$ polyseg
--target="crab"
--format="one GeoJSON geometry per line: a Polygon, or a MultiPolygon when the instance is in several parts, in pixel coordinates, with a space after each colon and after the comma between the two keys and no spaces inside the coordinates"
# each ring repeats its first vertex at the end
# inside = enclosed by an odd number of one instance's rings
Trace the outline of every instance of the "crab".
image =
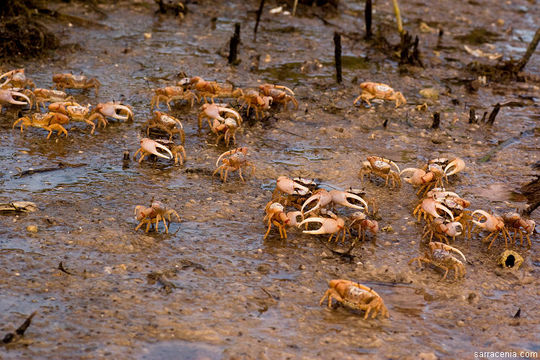
{"type": "Polygon", "coordinates": [[[430,222],[425,225],[424,229],[424,233],[422,239],[429,236],[429,242],[431,242],[434,236],[435,236],[438,241],[443,241],[448,243],[447,236],[451,236],[454,241],[455,237],[461,235],[463,230],[463,225],[459,222],[455,221],[451,222],[443,218],[439,217],[434,219],[430,222]]]}
{"type": "Polygon", "coordinates": [[[29,97],[21,92],[16,91],[11,89],[0,89],[0,112],[3,106],[8,104],[13,105],[23,105],[21,106],[28,105],[31,109],[32,105],[32,102],[29,97]],[[26,101],[17,100],[15,97],[24,99],[26,101]]]}
{"type": "Polygon", "coordinates": [[[235,119],[227,117],[223,122],[217,119],[213,120],[211,128],[212,132],[218,135],[216,141],[216,146],[222,138],[228,148],[231,137],[233,141],[233,145],[236,145],[236,132],[238,128],[238,125],[235,119]]]}
{"type": "Polygon", "coordinates": [[[291,195],[295,194],[304,196],[311,193],[310,189],[297,181],[296,181],[285,176],[279,176],[276,181],[276,187],[273,192],[272,199],[276,201],[282,201],[282,194],[291,195]]]}
{"type": "Polygon", "coordinates": [[[354,105],[360,100],[364,100],[370,107],[371,105],[370,100],[375,98],[385,100],[396,101],[396,108],[403,104],[406,104],[406,100],[400,92],[395,92],[392,88],[385,84],[372,82],[364,82],[359,85],[362,90],[362,94],[354,100],[353,105],[354,105]]]}
{"type": "Polygon", "coordinates": [[[185,100],[190,101],[191,106],[193,108],[194,102],[198,100],[196,95],[191,91],[187,90],[180,86],[167,86],[169,87],[159,88],[154,90],[154,95],[151,101],[151,110],[155,107],[159,108],[160,101],[165,101],[169,110],[171,110],[170,102],[178,100],[185,100]]]}
{"type": "Polygon", "coordinates": [[[13,129],[19,122],[20,124],[21,133],[26,125],[28,128],[29,126],[41,128],[45,129],[50,132],[47,137],[48,140],[55,129],[59,134],[63,132],[67,138],[68,133],[66,129],[61,125],[69,124],[69,120],[68,116],[58,113],[50,112],[44,114],[38,113],[34,113],[31,118],[27,116],[20,118],[13,123],[13,129]]]}
{"type": "Polygon", "coordinates": [[[221,180],[226,183],[228,172],[239,170],[239,175],[242,181],[245,181],[242,175],[242,168],[251,168],[251,174],[252,176],[255,170],[255,166],[247,160],[248,147],[241,147],[231,150],[227,151],[221,154],[218,158],[216,162],[216,167],[217,167],[212,176],[213,177],[219,172],[221,180]],[[219,166],[220,159],[223,163],[219,166]]]}
{"type": "Polygon", "coordinates": [[[333,299],[350,308],[357,310],[365,311],[364,319],[368,318],[370,313],[372,312],[372,318],[375,318],[379,314],[384,318],[388,318],[389,314],[383,300],[377,292],[361,284],[346,280],[341,279],[337,279],[329,281],[329,288],[325,293],[321,299],[319,305],[322,305],[328,297],[328,307],[331,308],[333,299]]]}
{"type": "Polygon", "coordinates": [[[532,245],[529,235],[532,235],[535,228],[535,221],[528,219],[523,219],[518,213],[512,212],[507,213],[503,214],[503,220],[506,226],[509,230],[514,232],[512,243],[515,244],[516,238],[518,234],[520,237],[520,245],[523,245],[523,236],[524,234],[530,248],[532,245]]]}
{"type": "Polygon", "coordinates": [[[148,138],[144,138],[140,140],[140,147],[135,153],[133,158],[135,161],[137,156],[140,152],[140,157],[138,161],[140,163],[149,155],[154,155],[171,161],[174,157],[174,161],[177,165],[179,161],[181,165],[182,165],[186,155],[184,147],[181,145],[175,145],[174,142],[166,140],[153,140],[148,138]],[[162,150],[163,152],[158,151],[158,149],[162,150]]]}
{"type": "Polygon", "coordinates": [[[362,212],[355,212],[350,216],[351,222],[348,227],[353,229],[353,225],[356,225],[358,236],[363,241],[365,240],[366,232],[370,232],[375,236],[379,229],[378,221],[374,220],[368,219],[366,214],[362,212]]]}
{"type": "Polygon", "coordinates": [[[417,194],[426,193],[433,187],[443,187],[443,180],[450,176],[462,171],[465,167],[465,162],[459,158],[455,158],[451,160],[441,158],[439,159],[430,160],[423,168],[407,168],[401,171],[400,175],[413,172],[410,177],[404,179],[406,182],[419,187],[417,194]]]}
{"type": "Polygon", "coordinates": [[[133,120],[133,112],[129,106],[123,105],[117,102],[113,101],[114,102],[101,103],[97,104],[92,113],[88,119],[90,121],[96,120],[104,125],[104,128],[108,124],[107,117],[117,119],[117,120],[128,121],[133,120]]]}
{"type": "Polygon", "coordinates": [[[351,208],[368,211],[368,205],[366,201],[359,196],[355,194],[345,191],[336,190],[332,190],[328,191],[324,189],[317,189],[311,197],[306,200],[302,206],[301,210],[304,216],[320,208],[322,208],[330,204],[337,204],[351,208]],[[310,203],[315,200],[317,200],[317,204],[306,212],[304,212],[304,208],[310,203]],[[365,206],[356,205],[352,203],[347,199],[353,199],[359,202],[365,206]]]}
{"type": "Polygon", "coordinates": [[[69,101],[73,99],[73,97],[69,95],[62,91],[58,90],[39,88],[37,88],[32,91],[28,90],[28,95],[35,97],[35,109],[38,110],[40,104],[45,112],[46,109],[45,104],[47,102],[65,102],[69,101]]]}
{"type": "Polygon", "coordinates": [[[427,193],[427,197],[432,197],[443,205],[447,207],[454,215],[455,221],[459,222],[462,226],[463,232],[467,238],[471,239],[472,225],[471,211],[464,209],[470,206],[470,202],[462,198],[458,194],[439,188],[435,188],[427,193]]]}
{"type": "Polygon", "coordinates": [[[24,69],[15,69],[17,70],[12,70],[1,75],[0,74],[0,79],[7,78],[0,86],[1,89],[16,88],[21,89],[26,87],[35,88],[35,83],[31,80],[26,78],[24,69]]]}
{"type": "Polygon", "coordinates": [[[336,234],[336,242],[339,242],[340,232],[342,235],[342,241],[345,241],[346,232],[349,232],[347,228],[343,219],[330,212],[327,213],[332,217],[310,217],[304,220],[296,226],[300,227],[305,224],[316,222],[321,224],[320,228],[315,230],[304,230],[303,233],[315,235],[331,234],[328,241],[329,243],[336,234]]]}
{"type": "Polygon", "coordinates": [[[159,222],[162,221],[163,223],[167,234],[168,232],[168,228],[167,224],[166,219],[171,223],[171,215],[175,215],[179,221],[181,221],[180,217],[176,211],[172,209],[167,208],[164,204],[158,201],[153,201],[150,207],[145,207],[141,205],[135,206],[135,219],[140,222],[135,229],[136,232],[142,225],[146,224],[145,232],[149,232],[152,223],[155,222],[155,231],[158,232],[159,222]]]}
{"type": "Polygon", "coordinates": [[[209,126],[212,127],[212,123],[209,121],[217,119],[224,122],[226,120],[219,113],[228,113],[233,115],[239,125],[243,124],[242,123],[242,119],[238,112],[232,109],[222,106],[224,104],[203,104],[200,109],[201,111],[198,116],[198,125],[200,130],[202,127],[202,120],[207,117],[209,126]]]}
{"type": "Polygon", "coordinates": [[[363,183],[365,174],[371,177],[371,173],[377,175],[385,179],[385,186],[389,185],[389,180],[392,180],[392,188],[397,187],[397,188],[401,187],[400,170],[396,163],[391,160],[376,156],[368,156],[366,161],[362,162],[362,167],[359,173],[362,183],[363,183]],[[391,165],[393,165],[397,170],[397,172],[393,171],[391,165]]]}
{"type": "Polygon", "coordinates": [[[459,254],[466,263],[466,259],[461,251],[453,247],[440,242],[429,242],[428,249],[423,256],[414,258],[409,261],[409,265],[416,260],[421,267],[422,262],[429,263],[446,271],[441,280],[443,280],[447,277],[449,270],[454,269],[454,280],[464,276],[466,272],[464,264],[458,259],[451,254],[454,253],[459,254]]]}
{"type": "Polygon", "coordinates": [[[89,78],[83,75],[75,75],[68,73],[64,73],[60,74],[54,74],[52,79],[55,84],[56,89],[62,90],[67,88],[74,89],[87,89],[94,88],[95,94],[97,96],[101,83],[95,78],[89,78]]]}
{"type": "Polygon", "coordinates": [[[150,130],[156,128],[165,132],[169,135],[169,140],[173,139],[174,134],[180,134],[182,144],[186,143],[185,142],[185,133],[182,124],[180,120],[168,114],[159,111],[155,111],[153,118],[149,119],[146,124],[147,130],[146,130],[148,137],[150,134],[150,130]]]}
{"type": "Polygon", "coordinates": [[[272,104],[283,104],[283,108],[286,109],[289,103],[290,102],[294,103],[295,109],[298,109],[298,103],[294,96],[295,95],[293,91],[287,87],[279,85],[268,84],[264,84],[259,86],[260,91],[264,96],[268,96],[272,98],[272,104]]]}
{"type": "Polygon", "coordinates": [[[297,226],[298,224],[297,219],[299,215],[300,217],[302,212],[296,211],[285,213],[284,208],[282,204],[275,202],[271,201],[266,205],[265,210],[266,214],[263,220],[268,222],[268,228],[263,239],[266,239],[270,231],[272,224],[278,227],[279,232],[282,239],[287,237],[287,233],[285,228],[291,226],[297,226]]]}
{"type": "Polygon", "coordinates": [[[448,214],[452,221],[454,221],[454,217],[452,212],[447,207],[442,204],[436,198],[430,197],[422,200],[418,206],[414,209],[413,214],[414,215],[418,214],[418,222],[423,215],[425,221],[430,221],[435,218],[441,218],[437,210],[441,210],[448,214]]]}
{"type": "Polygon", "coordinates": [[[189,84],[190,88],[196,90],[200,97],[201,102],[204,98],[205,103],[207,103],[207,97],[211,99],[212,103],[214,103],[214,97],[237,97],[243,94],[242,93],[241,89],[234,90],[232,88],[225,88],[221,85],[216,82],[212,81],[207,81],[198,76],[194,76],[189,80],[189,84]]]}
{"type": "Polygon", "coordinates": [[[478,214],[481,216],[476,220],[471,221],[481,229],[486,230],[491,233],[483,239],[482,242],[487,242],[493,235],[493,238],[488,247],[488,251],[501,232],[505,242],[505,249],[508,245],[507,237],[510,238],[510,235],[507,228],[506,229],[504,218],[498,215],[491,214],[483,210],[475,210],[471,215],[474,220],[474,215],[478,214]],[[480,220],[485,219],[484,222],[480,220]]]}
{"type": "Polygon", "coordinates": [[[249,112],[252,107],[255,112],[256,120],[260,119],[261,115],[264,115],[264,111],[270,109],[271,103],[272,105],[273,98],[269,96],[262,96],[256,91],[251,89],[245,92],[247,93],[241,95],[238,99],[242,102],[240,106],[242,108],[247,105],[247,113],[249,117],[249,112]]]}
{"type": "MultiPolygon", "coordinates": [[[[94,134],[95,129],[96,125],[91,121],[87,118],[90,112],[90,105],[84,107],[75,102],[57,102],[49,104],[48,108],[50,112],[55,112],[63,114],[69,116],[71,120],[78,121],[82,121],[92,126],[91,134],[94,134]]],[[[104,126],[107,124],[105,122],[104,126]]]]}

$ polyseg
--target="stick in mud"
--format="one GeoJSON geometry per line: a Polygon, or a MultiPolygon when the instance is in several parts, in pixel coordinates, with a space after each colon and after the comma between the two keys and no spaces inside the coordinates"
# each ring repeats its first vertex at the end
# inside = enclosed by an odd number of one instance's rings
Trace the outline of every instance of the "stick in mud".
{"type": "Polygon", "coordinates": [[[335,53],[335,57],[336,77],[337,83],[341,83],[342,81],[342,72],[341,51],[341,35],[335,31],[334,35],[335,53]]]}
{"type": "Polygon", "coordinates": [[[235,26],[235,30],[234,34],[231,38],[230,41],[228,63],[233,65],[237,65],[237,60],[238,46],[240,42],[240,24],[236,22],[235,26]]]}
{"type": "Polygon", "coordinates": [[[521,71],[526,65],[532,55],[535,51],[537,46],[540,41],[540,28],[538,28],[535,34],[533,39],[529,45],[523,57],[515,66],[515,71],[521,71]]]}
{"type": "Polygon", "coordinates": [[[34,311],[24,322],[21,326],[16,329],[15,334],[14,333],[10,333],[6,334],[2,340],[2,343],[5,344],[11,343],[17,339],[17,337],[22,337],[27,329],[30,325],[33,318],[36,315],[37,311],[34,311]]]}
{"type": "Polygon", "coordinates": [[[438,129],[440,125],[440,113],[436,112],[433,115],[433,122],[431,128],[434,129],[438,129]]]}
{"type": "Polygon", "coordinates": [[[473,124],[476,123],[476,118],[475,109],[471,107],[470,109],[469,116],[469,124],[473,124]]]}
{"type": "Polygon", "coordinates": [[[493,125],[494,121],[500,110],[500,105],[501,104],[497,103],[490,114],[488,119],[487,122],[488,125],[493,125]]]}
{"type": "Polygon", "coordinates": [[[365,9],[365,22],[366,32],[365,39],[370,39],[372,36],[372,32],[371,28],[372,22],[372,0],[366,0],[365,9]]]}
{"type": "Polygon", "coordinates": [[[261,0],[259,7],[256,14],[256,21],[254,29],[254,35],[253,39],[255,43],[256,42],[256,38],[258,26],[259,25],[260,17],[261,17],[265,1],[266,0],[261,0]]]}

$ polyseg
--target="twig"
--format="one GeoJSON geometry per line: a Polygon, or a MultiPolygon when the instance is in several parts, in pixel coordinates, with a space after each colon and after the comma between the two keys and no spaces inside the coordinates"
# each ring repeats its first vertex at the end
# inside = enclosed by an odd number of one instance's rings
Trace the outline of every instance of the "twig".
{"type": "Polygon", "coordinates": [[[469,124],[473,124],[477,122],[476,121],[475,109],[471,107],[470,109],[469,118],[469,124]]]}
{"type": "Polygon", "coordinates": [[[501,107],[499,103],[497,103],[490,114],[488,119],[487,122],[488,125],[493,125],[494,121],[500,110],[500,106],[501,107]]]}
{"type": "Polygon", "coordinates": [[[433,122],[431,126],[432,129],[438,129],[440,125],[440,113],[436,112],[433,115],[433,122]]]}
{"type": "Polygon", "coordinates": [[[73,274],[65,269],[62,262],[60,262],[58,266],[58,269],[63,272],[69,275],[73,275],[73,274]]]}
{"type": "Polygon", "coordinates": [[[372,28],[371,30],[372,22],[372,0],[366,0],[365,9],[365,22],[366,32],[365,39],[370,39],[372,36],[372,28]]]}
{"type": "Polygon", "coordinates": [[[236,22],[235,27],[235,31],[233,36],[231,37],[229,45],[229,50],[228,63],[234,65],[238,64],[237,63],[237,58],[238,46],[240,42],[240,24],[236,22]]]}
{"type": "Polygon", "coordinates": [[[53,167],[38,169],[31,169],[23,171],[21,171],[17,174],[13,176],[22,177],[38,173],[48,172],[52,171],[61,170],[67,168],[74,168],[86,166],[88,164],[66,164],[61,162],[59,163],[58,163],[57,167],[53,167]]]}
{"type": "Polygon", "coordinates": [[[341,35],[337,32],[334,33],[335,56],[336,77],[337,83],[341,83],[342,81],[342,62],[341,55],[342,51],[341,46],[341,35]]]}
{"type": "Polygon", "coordinates": [[[401,35],[403,33],[403,29],[401,17],[400,12],[399,5],[397,0],[392,0],[396,18],[398,31],[401,35]]]}
{"type": "Polygon", "coordinates": [[[256,14],[256,21],[254,29],[254,35],[253,39],[255,43],[256,42],[256,38],[258,26],[259,25],[260,17],[261,17],[265,1],[266,0],[261,0],[259,7],[256,14]]]}
{"type": "Polygon", "coordinates": [[[537,46],[540,41],[540,28],[538,28],[535,34],[533,39],[529,45],[526,51],[526,52],[520,61],[515,65],[515,70],[520,71],[524,68],[531,57],[535,51],[537,46]]]}
{"type": "Polygon", "coordinates": [[[15,334],[13,333],[7,333],[2,340],[2,343],[7,344],[12,342],[18,337],[22,337],[27,329],[30,325],[33,318],[36,315],[37,311],[34,311],[24,322],[21,326],[16,329],[15,334]]]}

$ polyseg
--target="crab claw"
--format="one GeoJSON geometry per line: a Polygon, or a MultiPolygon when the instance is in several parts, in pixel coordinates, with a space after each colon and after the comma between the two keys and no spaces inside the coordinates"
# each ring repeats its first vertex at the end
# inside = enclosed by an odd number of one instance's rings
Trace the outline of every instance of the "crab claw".
{"type": "Polygon", "coordinates": [[[288,212],[286,215],[289,220],[289,224],[292,226],[298,226],[299,224],[297,220],[299,216],[302,217],[302,215],[301,211],[294,211],[292,212],[288,212]]]}
{"type": "Polygon", "coordinates": [[[413,185],[421,185],[425,183],[427,181],[424,181],[424,177],[426,174],[425,170],[414,168],[406,168],[400,172],[400,176],[405,173],[412,172],[412,176],[408,177],[404,177],[404,180],[409,183],[413,185]]]}
{"type": "Polygon", "coordinates": [[[316,230],[304,230],[303,233],[318,235],[321,234],[333,234],[341,230],[344,226],[344,221],[340,218],[336,219],[328,218],[316,217],[312,217],[304,220],[296,226],[299,227],[306,223],[315,222],[321,223],[321,227],[316,230]]]}
{"type": "Polygon", "coordinates": [[[331,196],[334,203],[342,205],[348,207],[360,210],[368,209],[368,205],[366,201],[359,196],[345,191],[331,190],[329,193],[331,196]],[[361,202],[365,207],[353,204],[348,201],[348,198],[354,199],[361,202]]]}
{"type": "Polygon", "coordinates": [[[133,114],[132,110],[128,107],[123,105],[111,103],[107,103],[100,109],[101,113],[106,116],[120,120],[126,121],[127,120],[133,119],[133,114]],[[124,112],[124,114],[116,112],[120,110],[124,112]]]}
{"type": "Polygon", "coordinates": [[[447,213],[450,217],[453,222],[454,218],[454,217],[451,211],[445,206],[439,203],[435,200],[431,198],[427,198],[422,201],[422,205],[421,206],[424,211],[429,214],[435,218],[437,218],[442,217],[438,214],[437,209],[438,209],[442,210],[447,213]]]}
{"type": "Polygon", "coordinates": [[[218,158],[216,162],[216,166],[219,166],[219,161],[225,156],[231,155],[237,153],[241,153],[245,155],[247,155],[248,149],[247,147],[240,147],[242,148],[238,148],[231,150],[227,151],[221,154],[218,158]]]}
{"type": "Polygon", "coordinates": [[[441,244],[444,246],[442,246],[444,250],[456,253],[460,255],[466,263],[466,261],[467,261],[463,253],[459,250],[451,246],[445,244],[441,244]]]}
{"type": "Polygon", "coordinates": [[[277,178],[276,187],[281,191],[290,195],[292,194],[305,195],[309,193],[309,189],[306,187],[284,176],[281,176],[277,178]]]}
{"type": "Polygon", "coordinates": [[[174,157],[171,151],[165,146],[155,141],[148,138],[143,138],[140,142],[141,148],[145,151],[156,156],[170,160],[174,157]],[[168,156],[158,151],[158,148],[164,151],[168,154],[168,156]]]}
{"type": "Polygon", "coordinates": [[[324,189],[319,189],[316,193],[306,200],[302,206],[301,211],[304,215],[314,211],[319,208],[328,205],[332,200],[332,196],[328,191],[324,189]],[[313,201],[314,200],[318,200],[318,202],[315,206],[305,213],[304,214],[304,209],[309,203],[313,201]]]}
{"type": "Polygon", "coordinates": [[[457,173],[461,171],[465,168],[465,162],[460,158],[456,158],[453,160],[445,167],[444,172],[446,176],[449,176],[457,173]],[[448,170],[453,169],[450,171],[448,170]]]}
{"type": "Polygon", "coordinates": [[[490,214],[483,210],[475,210],[471,215],[479,214],[483,216],[478,219],[481,220],[484,216],[486,220],[482,222],[480,221],[473,220],[473,223],[480,227],[489,231],[494,231],[501,230],[504,226],[504,222],[501,217],[490,214]]]}
{"type": "Polygon", "coordinates": [[[31,100],[24,94],[20,92],[11,90],[4,90],[0,89],[0,102],[9,103],[15,105],[29,105],[31,104],[31,100]],[[13,96],[17,96],[22,98],[26,100],[26,102],[16,100],[13,96]]]}

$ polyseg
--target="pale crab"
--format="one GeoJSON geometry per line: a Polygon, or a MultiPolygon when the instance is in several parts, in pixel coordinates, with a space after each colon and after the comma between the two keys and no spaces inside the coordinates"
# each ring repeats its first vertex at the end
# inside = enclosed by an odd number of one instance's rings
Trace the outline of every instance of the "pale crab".
{"type": "Polygon", "coordinates": [[[377,175],[385,179],[385,186],[389,185],[389,180],[393,181],[392,182],[392,188],[398,187],[397,188],[401,187],[400,169],[397,164],[391,160],[377,156],[368,156],[366,161],[362,161],[362,167],[359,173],[359,177],[361,178],[361,182],[363,183],[365,174],[371,178],[371,174],[377,175]],[[391,169],[393,165],[397,170],[397,172],[391,169]]]}
{"type": "Polygon", "coordinates": [[[299,215],[300,217],[302,212],[296,211],[285,213],[284,208],[281,204],[276,202],[270,201],[265,208],[265,212],[266,214],[263,220],[268,222],[268,227],[263,239],[266,239],[270,231],[272,224],[278,227],[279,232],[282,239],[287,237],[286,227],[297,226],[298,224],[297,220],[299,215]]]}
{"type": "Polygon", "coordinates": [[[133,113],[130,107],[115,101],[104,103],[98,103],[92,112],[88,120],[93,121],[97,119],[98,122],[105,124],[104,126],[108,124],[107,118],[111,118],[123,121],[129,121],[133,120],[133,113]]]}
{"type": "Polygon", "coordinates": [[[140,157],[138,161],[140,164],[147,156],[152,155],[163,158],[171,161],[174,157],[174,163],[183,165],[183,162],[186,157],[185,148],[181,145],[175,145],[172,141],[160,139],[158,140],[153,140],[148,138],[144,138],[140,140],[140,147],[135,153],[133,157],[135,161],[137,156],[140,152],[140,157]],[[162,149],[162,152],[158,151],[162,149]]]}
{"type": "Polygon", "coordinates": [[[367,218],[369,217],[363,212],[355,212],[349,217],[351,221],[349,225],[349,229],[357,229],[358,238],[363,242],[368,231],[374,235],[376,235],[379,229],[378,221],[367,218]]]}
{"type": "Polygon", "coordinates": [[[28,105],[31,109],[32,105],[32,101],[28,96],[21,92],[10,89],[0,89],[0,112],[2,111],[2,107],[6,105],[18,105],[23,106],[28,105]],[[21,98],[26,101],[18,100],[15,98],[21,98]]]}
{"type": "Polygon", "coordinates": [[[173,139],[174,134],[180,134],[182,144],[186,143],[185,142],[185,133],[182,124],[180,120],[168,114],[159,111],[155,111],[153,117],[149,119],[146,123],[146,128],[147,136],[150,136],[150,129],[157,129],[163,131],[169,135],[169,140],[173,139]]]}
{"type": "Polygon", "coordinates": [[[66,102],[74,99],[69,95],[62,91],[58,90],[39,88],[37,88],[32,91],[28,90],[29,94],[35,98],[35,107],[38,111],[40,104],[45,112],[46,109],[45,102],[66,102]]]}
{"type": "Polygon", "coordinates": [[[300,182],[289,178],[285,176],[279,176],[276,181],[276,186],[272,195],[272,199],[279,202],[283,200],[283,194],[288,195],[300,195],[304,196],[311,193],[311,190],[300,182]]]}
{"type": "Polygon", "coordinates": [[[221,180],[226,183],[228,172],[239,170],[239,175],[242,181],[245,181],[242,175],[242,168],[251,168],[251,177],[255,171],[255,166],[247,160],[248,147],[241,147],[231,150],[227,151],[221,154],[218,158],[216,162],[216,167],[217,167],[212,176],[213,177],[219,172],[221,180]],[[222,161],[222,165],[219,165],[220,160],[222,161]]]}
{"type": "Polygon", "coordinates": [[[453,269],[455,280],[464,276],[466,272],[463,262],[452,255],[452,253],[459,254],[466,263],[466,259],[463,253],[459,250],[453,247],[440,242],[430,242],[424,256],[414,258],[409,261],[409,265],[416,260],[420,266],[424,263],[432,264],[437,267],[445,270],[445,273],[441,280],[443,280],[447,277],[449,270],[453,269]]]}
{"type": "Polygon", "coordinates": [[[150,207],[146,207],[141,205],[135,206],[135,219],[140,222],[135,229],[136,232],[142,225],[146,224],[145,232],[149,232],[149,231],[153,222],[155,225],[155,231],[158,232],[159,222],[162,221],[165,228],[167,234],[168,232],[168,228],[166,220],[171,221],[171,215],[175,215],[179,221],[181,221],[180,217],[176,211],[172,209],[167,208],[164,204],[158,201],[153,201],[150,207]]]}
{"type": "Polygon", "coordinates": [[[231,137],[233,141],[233,145],[236,145],[236,132],[238,129],[238,125],[235,119],[231,118],[232,117],[227,117],[223,122],[217,119],[213,119],[211,128],[212,132],[217,135],[216,146],[222,138],[228,148],[231,139],[231,137]]]}
{"type": "Polygon", "coordinates": [[[417,213],[419,222],[423,215],[425,221],[430,221],[435,218],[441,218],[441,216],[438,212],[438,210],[441,210],[448,214],[451,220],[454,221],[454,216],[452,212],[437,199],[432,197],[428,197],[423,199],[418,206],[414,209],[413,214],[415,217],[417,213]]]}
{"type": "Polygon", "coordinates": [[[268,84],[264,84],[259,86],[260,91],[264,96],[268,96],[272,98],[272,104],[282,104],[284,109],[286,109],[289,103],[292,102],[297,110],[298,108],[298,103],[294,96],[294,92],[289,88],[284,86],[278,85],[268,84]]]}
{"type": "Polygon", "coordinates": [[[232,109],[228,108],[226,104],[203,104],[200,109],[201,111],[198,116],[198,125],[200,130],[202,127],[202,122],[204,118],[208,119],[208,123],[211,128],[212,126],[211,120],[226,121],[221,115],[221,113],[226,113],[231,114],[236,120],[239,125],[243,124],[242,123],[242,119],[239,113],[232,109]]]}
{"type": "Polygon", "coordinates": [[[14,89],[12,88],[22,89],[27,87],[31,88],[35,88],[35,83],[31,80],[26,78],[24,69],[15,69],[17,70],[12,70],[1,75],[0,74],[0,79],[7,78],[1,85],[0,83],[0,88],[5,89],[14,89]]]}
{"type": "Polygon", "coordinates": [[[255,116],[258,121],[263,114],[264,116],[264,111],[270,109],[273,99],[269,96],[261,96],[256,90],[250,89],[244,93],[237,99],[241,101],[240,107],[242,108],[247,105],[246,113],[249,118],[249,113],[251,108],[253,108],[255,112],[255,116]]]}
{"type": "Polygon", "coordinates": [[[529,235],[533,234],[535,227],[535,221],[528,219],[523,219],[518,213],[512,212],[507,213],[503,214],[503,218],[505,225],[509,230],[514,232],[512,243],[515,244],[517,235],[519,235],[520,239],[520,245],[523,245],[523,235],[524,235],[530,248],[532,245],[531,240],[529,235]]]}
{"type": "Polygon", "coordinates": [[[49,131],[47,138],[48,140],[55,129],[59,133],[57,134],[64,133],[67,138],[68,133],[66,129],[61,125],[65,125],[69,123],[69,118],[65,115],[58,113],[47,113],[43,114],[39,113],[34,113],[31,118],[27,116],[22,117],[17,120],[13,123],[13,129],[20,122],[20,128],[22,133],[24,126],[31,127],[29,126],[35,127],[42,128],[49,131]]]}
{"type": "Polygon", "coordinates": [[[336,190],[332,190],[328,191],[324,189],[319,189],[314,192],[312,196],[307,199],[302,206],[301,210],[304,216],[319,209],[327,206],[331,204],[337,204],[351,208],[368,211],[368,204],[364,199],[357,195],[346,191],[336,190]],[[308,211],[304,212],[304,208],[306,208],[311,202],[316,200],[317,202],[314,207],[310,208],[308,211]],[[355,200],[362,204],[363,206],[351,203],[349,199],[355,200]]]}
{"type": "Polygon", "coordinates": [[[151,100],[151,110],[155,107],[159,108],[160,101],[165,101],[170,112],[171,110],[170,102],[178,100],[183,100],[190,101],[191,106],[193,108],[194,102],[198,100],[196,95],[192,91],[184,89],[184,87],[178,86],[167,86],[169,87],[159,88],[154,90],[154,95],[151,100]]]}
{"type": "MultiPolygon", "coordinates": [[[[96,125],[91,121],[87,118],[90,112],[90,103],[86,107],[79,104],[75,102],[57,102],[49,104],[49,112],[56,112],[61,114],[66,115],[72,120],[77,121],[82,121],[90,125],[92,128],[90,133],[94,134],[95,129],[96,125]]],[[[103,127],[105,127],[106,123],[103,123],[103,127]]]]}
{"type": "Polygon", "coordinates": [[[427,193],[427,198],[432,197],[443,205],[447,207],[454,215],[455,221],[459,222],[462,226],[463,232],[467,238],[471,239],[472,226],[472,222],[471,211],[465,209],[470,206],[470,202],[462,198],[457,194],[453,192],[447,191],[441,188],[434,188],[427,193]]]}
{"type": "Polygon", "coordinates": [[[72,89],[87,89],[94,88],[95,94],[97,96],[101,83],[95,78],[89,78],[83,75],[75,75],[68,73],[63,73],[59,74],[54,74],[52,79],[55,84],[56,89],[63,90],[67,88],[72,89]]]}
{"type": "Polygon", "coordinates": [[[338,302],[352,309],[357,310],[365,311],[364,318],[366,320],[371,312],[374,319],[379,314],[384,318],[388,318],[389,314],[383,300],[377,292],[361,284],[346,280],[340,279],[337,279],[329,281],[329,288],[321,299],[319,305],[322,305],[328,297],[328,307],[331,308],[334,299],[338,302]]]}
{"type": "Polygon", "coordinates": [[[455,237],[461,235],[463,230],[463,226],[460,222],[454,221],[452,222],[440,217],[434,219],[426,224],[424,228],[424,233],[422,239],[429,236],[428,242],[431,242],[434,236],[439,242],[443,241],[448,244],[449,242],[447,236],[451,236],[454,241],[455,237]]]}
{"type": "Polygon", "coordinates": [[[412,176],[403,179],[414,186],[418,186],[419,188],[417,194],[428,192],[432,187],[443,187],[443,180],[449,176],[457,173],[461,171],[465,168],[465,164],[463,160],[459,158],[452,159],[454,160],[441,162],[441,159],[437,159],[429,161],[428,164],[421,169],[417,168],[407,168],[401,171],[400,175],[412,172],[412,176]]]}
{"type": "Polygon", "coordinates": [[[493,237],[488,247],[488,251],[490,249],[494,242],[498,237],[499,233],[501,233],[505,241],[505,248],[509,247],[508,246],[508,239],[510,239],[510,235],[507,228],[506,229],[504,218],[498,215],[491,214],[483,210],[476,210],[470,215],[474,218],[476,214],[480,215],[478,219],[471,221],[480,229],[485,230],[491,233],[483,239],[482,242],[487,242],[493,235],[493,237]]]}
{"type": "Polygon", "coordinates": [[[198,76],[194,76],[189,80],[189,84],[190,88],[196,90],[199,95],[201,102],[204,98],[205,103],[207,103],[207,98],[211,99],[212,103],[214,103],[214,98],[219,97],[239,97],[242,93],[240,89],[233,90],[232,86],[225,87],[213,81],[207,81],[198,76]]]}
{"type": "MultiPolygon", "coordinates": [[[[332,217],[310,217],[305,219],[296,226],[300,227],[306,223],[306,228],[308,223],[320,223],[321,225],[318,229],[314,230],[303,230],[303,233],[315,235],[319,235],[330,234],[328,241],[329,243],[336,234],[335,242],[339,241],[340,234],[342,234],[342,242],[345,242],[345,236],[349,231],[345,224],[345,220],[337,216],[329,211],[327,211],[326,214],[332,217]]],[[[301,214],[302,217],[305,214],[301,214]]]]}
{"type": "Polygon", "coordinates": [[[385,84],[372,82],[364,82],[359,85],[362,90],[362,94],[354,100],[353,105],[354,105],[360,100],[364,100],[370,107],[371,105],[370,100],[377,98],[378,99],[386,100],[395,101],[397,109],[400,105],[406,104],[406,100],[401,93],[402,92],[397,92],[389,86],[385,84]]]}

